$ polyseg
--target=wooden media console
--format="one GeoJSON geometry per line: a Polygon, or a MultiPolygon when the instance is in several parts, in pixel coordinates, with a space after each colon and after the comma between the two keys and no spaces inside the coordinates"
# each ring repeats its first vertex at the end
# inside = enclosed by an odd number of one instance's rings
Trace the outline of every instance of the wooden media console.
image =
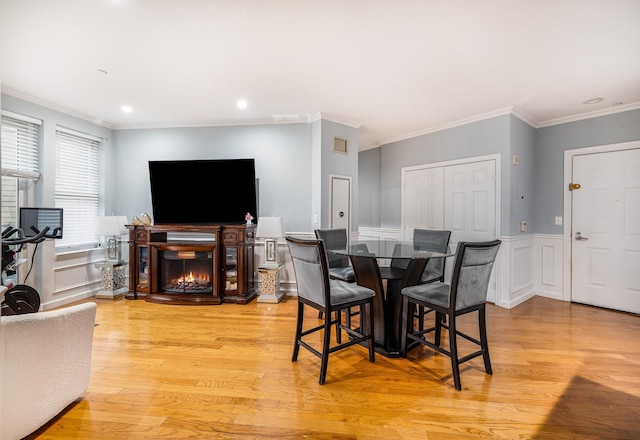
{"type": "Polygon", "coordinates": [[[255,233],[255,225],[248,226],[244,224],[197,225],[154,225],[150,226],[128,225],[129,233],[129,291],[125,297],[132,299],[144,298],[148,302],[172,304],[220,304],[224,302],[246,304],[257,296],[256,287],[257,274],[254,263],[255,233]]]}

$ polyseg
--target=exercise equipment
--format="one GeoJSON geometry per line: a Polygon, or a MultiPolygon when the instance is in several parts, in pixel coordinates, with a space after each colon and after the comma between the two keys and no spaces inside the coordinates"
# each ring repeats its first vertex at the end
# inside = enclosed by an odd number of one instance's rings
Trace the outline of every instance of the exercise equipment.
{"type": "MultiPolygon", "coordinates": [[[[28,260],[17,258],[17,255],[22,249],[25,244],[34,243],[36,247],[33,252],[31,266],[27,274],[24,279],[27,279],[33,267],[33,262],[37,249],[37,245],[45,240],[45,236],[50,228],[47,226],[40,231],[34,229],[35,235],[26,237],[22,229],[13,227],[9,227],[2,232],[2,280],[16,273],[18,267],[25,263],[28,260]]],[[[25,284],[16,284],[5,293],[5,298],[1,306],[1,315],[14,315],[38,312],[41,302],[40,296],[36,289],[25,284]]]]}

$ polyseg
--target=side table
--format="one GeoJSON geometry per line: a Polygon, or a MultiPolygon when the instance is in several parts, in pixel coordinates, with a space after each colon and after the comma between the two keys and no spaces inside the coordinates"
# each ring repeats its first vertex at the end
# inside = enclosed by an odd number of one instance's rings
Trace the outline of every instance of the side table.
{"type": "Polygon", "coordinates": [[[282,263],[277,265],[265,265],[258,267],[258,270],[261,275],[261,290],[257,300],[257,302],[268,303],[278,303],[285,295],[280,290],[279,273],[282,263]]]}
{"type": "Polygon", "coordinates": [[[114,299],[128,292],[128,288],[125,283],[126,279],[125,269],[127,265],[127,263],[123,261],[104,261],[95,264],[95,267],[101,270],[101,274],[100,289],[96,295],[96,298],[101,298],[114,299]]]}

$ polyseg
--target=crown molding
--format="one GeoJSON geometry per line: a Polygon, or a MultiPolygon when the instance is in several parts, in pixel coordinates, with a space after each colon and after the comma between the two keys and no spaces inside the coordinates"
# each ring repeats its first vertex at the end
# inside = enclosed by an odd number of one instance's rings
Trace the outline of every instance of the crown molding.
{"type": "Polygon", "coordinates": [[[636,102],[636,103],[614,106],[603,109],[588,112],[565,117],[557,118],[540,122],[534,126],[536,128],[540,128],[563,124],[598,117],[634,110],[640,109],[640,102],[636,102]]]}
{"type": "Polygon", "coordinates": [[[311,116],[311,122],[315,122],[319,120],[325,120],[339,124],[347,126],[358,129],[363,125],[356,121],[345,118],[332,114],[319,112],[311,116]]]}
{"type": "Polygon", "coordinates": [[[381,142],[381,145],[384,145],[412,138],[419,136],[449,129],[492,118],[505,115],[512,114],[514,107],[508,107],[477,115],[451,122],[416,131],[407,133],[381,142]]]}
{"type": "Polygon", "coordinates": [[[110,129],[114,129],[115,128],[113,124],[98,119],[94,116],[76,111],[71,109],[34,96],[7,86],[1,86],[1,93],[44,107],[48,109],[57,111],[64,114],[110,129]]]}

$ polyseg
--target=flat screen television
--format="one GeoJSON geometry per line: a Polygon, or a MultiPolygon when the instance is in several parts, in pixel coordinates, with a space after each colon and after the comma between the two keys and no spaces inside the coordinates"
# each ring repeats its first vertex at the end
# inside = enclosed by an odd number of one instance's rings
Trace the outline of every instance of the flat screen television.
{"type": "Polygon", "coordinates": [[[19,226],[23,232],[25,237],[34,237],[47,226],[50,228],[44,236],[45,238],[54,239],[61,239],[63,235],[63,209],[59,208],[30,208],[20,207],[19,226]]]}
{"type": "Polygon", "coordinates": [[[149,161],[149,169],[153,216],[153,223],[160,225],[185,224],[195,225],[228,224],[245,222],[245,214],[250,213],[257,220],[257,190],[254,159],[222,159],[218,160],[191,160],[149,161]]]}

